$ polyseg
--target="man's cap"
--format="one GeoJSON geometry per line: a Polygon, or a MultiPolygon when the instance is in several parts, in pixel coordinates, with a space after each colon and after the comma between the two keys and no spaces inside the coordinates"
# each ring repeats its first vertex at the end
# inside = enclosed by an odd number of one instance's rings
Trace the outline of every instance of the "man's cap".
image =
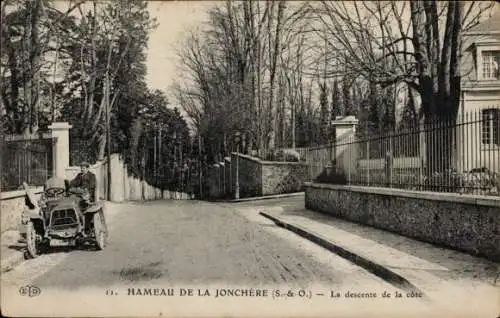
{"type": "Polygon", "coordinates": [[[88,162],[85,161],[81,163],[80,166],[81,167],[88,167],[86,168],[90,167],[90,164],[88,162]]]}

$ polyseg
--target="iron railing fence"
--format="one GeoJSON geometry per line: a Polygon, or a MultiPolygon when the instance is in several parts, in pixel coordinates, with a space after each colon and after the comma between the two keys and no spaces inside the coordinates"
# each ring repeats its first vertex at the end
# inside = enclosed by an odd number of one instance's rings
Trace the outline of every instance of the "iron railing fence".
{"type": "Polygon", "coordinates": [[[306,158],[309,168],[311,182],[315,180],[328,166],[335,165],[337,172],[345,176],[347,184],[354,185],[397,188],[414,190],[477,194],[500,196],[500,107],[496,106],[491,108],[467,112],[458,115],[456,119],[437,119],[427,120],[419,124],[393,131],[378,131],[359,129],[346,137],[328,145],[308,148],[306,158]]]}
{"type": "Polygon", "coordinates": [[[53,149],[56,139],[47,136],[43,137],[35,137],[15,136],[6,136],[1,142],[1,176],[0,191],[10,191],[22,188],[23,182],[35,186],[42,186],[48,178],[53,177],[53,149]]]}

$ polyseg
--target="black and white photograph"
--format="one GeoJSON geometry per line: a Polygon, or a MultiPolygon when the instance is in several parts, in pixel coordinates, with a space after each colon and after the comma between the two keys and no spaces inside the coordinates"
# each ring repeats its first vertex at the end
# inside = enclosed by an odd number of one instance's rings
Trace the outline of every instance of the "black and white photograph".
{"type": "Polygon", "coordinates": [[[95,0],[3,0],[1,4],[0,129],[0,315],[7,317],[270,317],[500,317],[500,3],[495,1],[413,0],[408,1],[244,0],[193,1],[95,0]]]}

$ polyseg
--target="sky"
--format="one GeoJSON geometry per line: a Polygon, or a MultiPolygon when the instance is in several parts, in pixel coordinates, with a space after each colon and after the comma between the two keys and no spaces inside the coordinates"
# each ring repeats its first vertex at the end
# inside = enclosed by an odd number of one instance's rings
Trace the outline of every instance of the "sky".
{"type": "MultiPolygon", "coordinates": [[[[184,37],[184,33],[190,28],[201,26],[208,17],[207,12],[211,7],[221,3],[221,1],[183,1],[151,0],[147,2],[151,17],[156,17],[158,25],[156,29],[150,32],[149,37],[147,53],[147,73],[146,80],[149,88],[153,90],[158,89],[162,91],[166,94],[169,101],[169,107],[177,107],[182,115],[187,116],[182,108],[176,104],[175,98],[169,93],[169,88],[175,79],[181,75],[176,68],[178,61],[175,53],[184,37]]],[[[64,12],[74,5],[75,0],[63,0],[59,1],[55,1],[55,6],[64,12]]],[[[84,7],[90,10],[91,6],[89,1],[84,7]]],[[[78,15],[77,10],[73,13],[78,15]]]]}
{"type": "Polygon", "coordinates": [[[178,62],[175,48],[183,39],[186,29],[203,24],[207,17],[206,12],[216,2],[202,1],[150,1],[148,5],[151,15],[157,18],[159,24],[156,30],[150,33],[148,48],[147,69],[148,67],[147,82],[150,88],[154,89],[158,89],[168,93],[168,89],[176,77],[182,75],[177,73],[176,66],[178,62]]]}
{"type": "MultiPolygon", "coordinates": [[[[176,68],[177,61],[175,47],[183,40],[183,36],[187,29],[198,26],[203,24],[207,17],[206,11],[221,1],[165,1],[158,0],[154,1],[148,1],[148,9],[152,17],[156,18],[159,26],[154,30],[150,32],[148,45],[147,58],[147,79],[148,86],[152,89],[158,89],[168,94],[168,89],[178,75],[176,68]]],[[[73,5],[75,1],[68,1],[55,1],[56,7],[64,11],[73,5]]]]}

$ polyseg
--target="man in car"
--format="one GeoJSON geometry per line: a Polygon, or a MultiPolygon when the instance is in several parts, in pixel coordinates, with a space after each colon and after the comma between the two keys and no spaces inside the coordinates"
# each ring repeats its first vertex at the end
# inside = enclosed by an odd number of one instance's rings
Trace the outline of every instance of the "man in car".
{"type": "Polygon", "coordinates": [[[82,171],[70,182],[70,187],[85,188],[89,193],[91,202],[95,201],[96,178],[96,177],[93,173],[89,171],[89,163],[83,161],[80,166],[82,171]]]}

